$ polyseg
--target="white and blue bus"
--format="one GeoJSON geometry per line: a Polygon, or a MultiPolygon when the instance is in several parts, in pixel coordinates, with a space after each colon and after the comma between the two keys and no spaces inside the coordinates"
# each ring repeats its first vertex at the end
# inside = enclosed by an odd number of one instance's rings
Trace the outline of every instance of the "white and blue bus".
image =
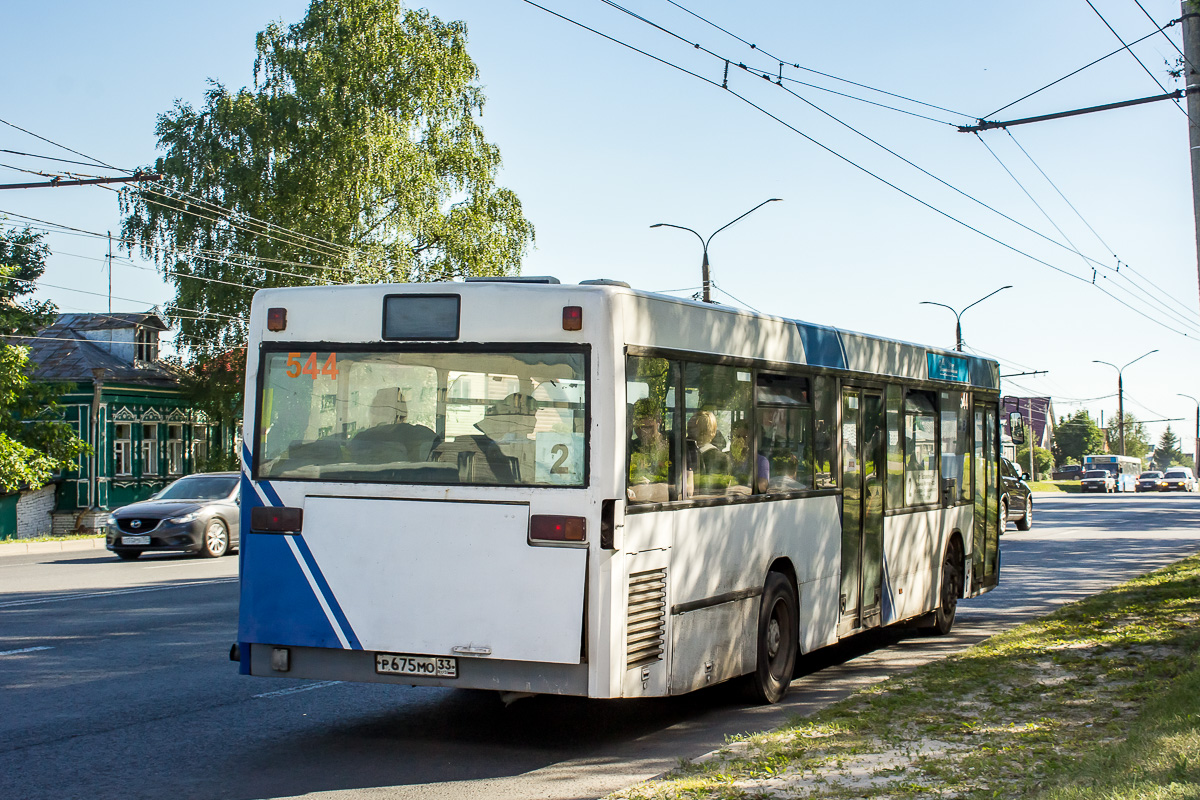
{"type": "Polygon", "coordinates": [[[999,582],[999,372],[991,360],[761,314],[639,291],[609,280],[570,285],[524,280],[274,289],[257,293],[250,318],[243,465],[240,621],[234,657],[246,675],[494,689],[510,698],[539,692],[615,699],[675,695],[739,677],[761,701],[775,702],[787,691],[797,657],[868,629],[901,624],[948,632],[959,600],[986,592],[999,582]]]}
{"type": "Polygon", "coordinates": [[[1093,470],[1103,470],[1114,478],[1114,492],[1135,492],[1137,488],[1137,479],[1143,468],[1141,459],[1130,456],[1104,454],[1106,455],[1084,455],[1084,475],[1093,470]]]}

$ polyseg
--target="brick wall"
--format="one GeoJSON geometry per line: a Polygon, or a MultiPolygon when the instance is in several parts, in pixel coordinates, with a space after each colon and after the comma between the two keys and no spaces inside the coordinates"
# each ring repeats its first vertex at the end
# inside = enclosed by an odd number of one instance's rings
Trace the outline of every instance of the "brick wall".
{"type": "Polygon", "coordinates": [[[38,490],[22,492],[17,504],[17,538],[21,539],[52,534],[51,513],[55,504],[55,486],[49,485],[38,490]]]}

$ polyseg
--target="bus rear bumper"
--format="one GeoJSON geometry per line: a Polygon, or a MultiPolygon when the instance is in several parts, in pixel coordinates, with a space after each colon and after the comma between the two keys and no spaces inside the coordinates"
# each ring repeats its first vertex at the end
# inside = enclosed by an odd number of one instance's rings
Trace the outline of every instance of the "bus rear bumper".
{"type": "Polygon", "coordinates": [[[588,665],[508,661],[466,657],[457,658],[458,678],[428,678],[413,676],[380,674],[375,671],[375,651],[304,647],[278,647],[269,644],[243,644],[241,664],[244,672],[249,654],[249,674],[262,677],[274,677],[397,684],[404,685],[490,690],[525,693],[588,696],[588,665]],[[287,657],[281,657],[276,651],[287,650],[287,657]],[[287,666],[283,671],[274,666],[287,666]]]}

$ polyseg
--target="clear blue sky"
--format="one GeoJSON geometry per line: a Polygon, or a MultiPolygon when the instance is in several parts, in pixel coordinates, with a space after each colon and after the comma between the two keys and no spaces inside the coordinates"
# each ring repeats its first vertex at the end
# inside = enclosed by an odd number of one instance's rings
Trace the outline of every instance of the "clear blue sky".
{"type": "MultiPolygon", "coordinates": [[[[505,158],[500,182],[516,191],[538,234],[523,271],[573,281],[600,276],[625,280],[639,288],[690,295],[700,287],[700,243],[689,233],[649,225],[667,221],[708,234],[767,198],[782,197],[712,239],[710,257],[720,302],[915,342],[954,346],[954,316],[924,299],[962,308],[1005,284],[1013,285],[962,316],[967,349],[1001,360],[1003,374],[1047,369],[1048,375],[1006,380],[1006,393],[1053,396],[1059,416],[1079,409],[1115,414],[1116,371],[1092,359],[1122,364],[1159,348],[1125,372],[1127,410],[1144,420],[1183,417],[1172,426],[1189,452],[1196,406],[1176,393],[1200,396],[1200,320],[1186,115],[1170,101],[971,136],[955,130],[1121,47],[1096,11],[1129,43],[1156,28],[1133,0],[1022,0],[1006,3],[858,3],[629,0],[621,5],[677,35],[678,39],[599,0],[546,0],[541,5],[663,60],[655,60],[519,0],[441,0],[422,4],[442,19],[464,19],[488,101],[482,124],[505,158]],[[736,62],[779,73],[779,58],[807,69],[783,67],[784,88],[736,68],[736,62]],[[934,120],[869,105],[803,83],[872,99],[934,120]],[[820,76],[817,71],[926,103],[919,105],[820,76]],[[692,43],[733,61],[727,92],[720,87],[724,64],[692,43]],[[1091,262],[1048,239],[1073,245],[1100,264],[1094,289],[1091,262]],[[878,146],[885,146],[959,190],[953,191],[878,146]],[[981,206],[976,199],[1039,232],[1043,239],[981,206]]],[[[155,157],[154,120],[177,99],[200,105],[209,77],[235,89],[251,82],[254,36],[269,20],[298,21],[308,4],[297,0],[239,3],[217,0],[206,5],[135,2],[106,6],[73,2],[21,4],[7,11],[0,68],[8,78],[0,103],[0,118],[121,168],[150,164],[155,157]]],[[[1122,52],[989,118],[1013,119],[1161,93],[1134,57],[1122,52]]],[[[91,231],[118,230],[115,194],[98,187],[0,191],[0,209],[91,231]]],[[[105,311],[104,241],[57,234],[44,282],[99,294],[43,289],[64,310],[105,311]]],[[[155,273],[118,263],[113,276],[114,310],[142,310],[171,296],[155,273]]],[[[1132,48],[1168,91],[1182,84],[1166,75],[1180,41],[1178,25],[1132,48]]],[[[73,159],[72,155],[6,126],[0,126],[0,148],[73,159]]],[[[1179,17],[1178,1],[1140,0],[1158,25],[1179,17]]],[[[0,152],[0,164],[45,170],[54,164],[0,152]]],[[[30,178],[5,166],[0,183],[30,178]]],[[[1166,424],[1150,424],[1154,440],[1166,424]]]]}

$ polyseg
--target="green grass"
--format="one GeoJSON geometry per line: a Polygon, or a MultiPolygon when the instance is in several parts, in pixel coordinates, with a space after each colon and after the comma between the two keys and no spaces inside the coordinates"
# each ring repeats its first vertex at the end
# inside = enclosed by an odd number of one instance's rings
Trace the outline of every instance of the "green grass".
{"type": "Polygon", "coordinates": [[[1121,800],[1137,798],[1200,798],[1200,556],[1195,556],[996,636],[962,653],[897,676],[773,732],[732,740],[717,756],[698,765],[686,764],[663,780],[637,786],[616,795],[631,800],[691,798],[964,798],[1027,797],[1048,800],[1121,800]]]}
{"type": "Polygon", "coordinates": [[[1030,481],[1029,485],[1032,491],[1040,492],[1080,493],[1080,483],[1077,481],[1030,481]]]}
{"type": "Polygon", "coordinates": [[[0,539],[0,546],[5,544],[16,543],[54,542],[102,538],[102,534],[80,534],[78,535],[52,536],[48,535],[24,538],[0,539]]]}

